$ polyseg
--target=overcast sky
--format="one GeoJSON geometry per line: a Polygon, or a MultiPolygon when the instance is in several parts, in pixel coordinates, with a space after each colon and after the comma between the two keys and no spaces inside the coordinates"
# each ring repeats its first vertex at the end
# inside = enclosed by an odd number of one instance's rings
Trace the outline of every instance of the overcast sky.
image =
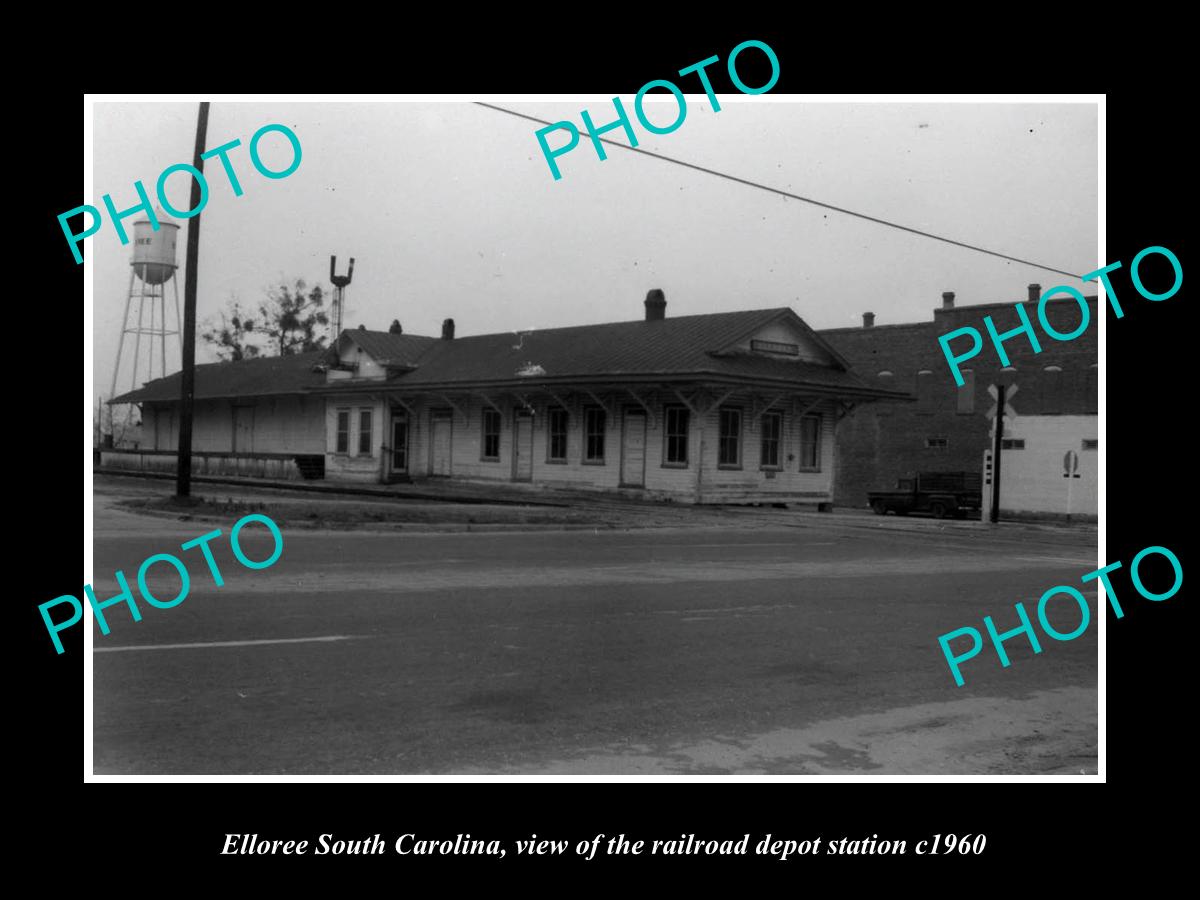
{"type": "MultiPolygon", "coordinates": [[[[638,319],[647,289],[664,289],[670,316],[789,305],[814,328],[860,325],[863,311],[874,311],[877,325],[930,320],[944,290],[954,290],[959,304],[1022,301],[1027,283],[1080,285],[1078,281],[881,226],[609,146],[607,161],[599,162],[585,134],[576,150],[558,159],[564,178],[555,182],[535,140],[536,124],[466,102],[384,103],[214,102],[211,108],[207,146],[242,140],[230,156],[246,193],[236,198],[215,159],[205,166],[212,193],[201,218],[198,316],[201,324],[235,297],[253,307],[281,277],[328,285],[329,255],[357,259],[344,324],[383,330],[397,317],[407,333],[438,335],[443,318],[454,317],[459,335],[638,319]],[[270,181],[253,170],[246,147],[253,132],[269,122],[288,125],[302,141],[303,159],[296,173],[270,181]]],[[[652,136],[636,125],[640,147],[940,235],[1080,274],[1097,268],[1097,117],[1095,104],[828,104],[720,96],[722,110],[713,114],[704,96],[688,96],[688,118],[672,135],[652,136]]],[[[150,193],[162,169],[192,159],[197,103],[96,103],[95,108],[93,206],[108,192],[119,210],[136,203],[133,181],[141,179],[150,193]]],[[[108,221],[85,245],[94,262],[95,390],[107,395],[117,348],[132,245],[122,247],[108,221]]],[[[579,110],[589,108],[597,125],[611,120],[611,100],[495,103],[542,118],[580,122],[579,110]]],[[[284,137],[274,133],[262,142],[264,162],[281,169],[291,157],[284,137]]],[[[167,183],[172,206],[187,209],[190,179],[178,173],[167,183]]],[[[676,107],[647,103],[650,121],[669,123],[676,107]]],[[[177,244],[181,298],[186,224],[177,244]]],[[[178,351],[170,348],[168,369],[178,369],[178,351]]],[[[127,360],[117,390],[129,389],[127,360]]],[[[198,361],[215,359],[201,341],[198,361]]]]}

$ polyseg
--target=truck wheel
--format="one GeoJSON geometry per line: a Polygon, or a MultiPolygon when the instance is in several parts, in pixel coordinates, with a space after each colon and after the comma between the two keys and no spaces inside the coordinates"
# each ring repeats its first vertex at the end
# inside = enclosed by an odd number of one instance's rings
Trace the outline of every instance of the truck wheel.
{"type": "Polygon", "coordinates": [[[887,507],[884,501],[876,499],[871,503],[871,507],[874,512],[879,515],[886,515],[887,507]]]}
{"type": "Polygon", "coordinates": [[[942,519],[947,517],[947,508],[944,503],[935,501],[930,506],[930,512],[935,518],[942,519]]]}

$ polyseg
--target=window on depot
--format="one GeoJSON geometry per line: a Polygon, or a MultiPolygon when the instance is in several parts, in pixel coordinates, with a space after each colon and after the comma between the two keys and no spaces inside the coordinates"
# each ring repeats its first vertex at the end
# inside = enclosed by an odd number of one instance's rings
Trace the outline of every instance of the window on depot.
{"type": "Polygon", "coordinates": [[[944,450],[949,448],[949,443],[948,438],[944,437],[927,437],[925,440],[925,445],[926,449],[944,450]]]}
{"type": "Polygon", "coordinates": [[[359,428],[359,436],[358,451],[360,455],[371,455],[372,449],[372,436],[373,414],[371,409],[360,409],[359,428]]]}
{"type": "Polygon", "coordinates": [[[741,468],[742,410],[734,408],[720,408],[719,413],[718,458],[718,466],[724,468],[741,468]]]}
{"type": "Polygon", "coordinates": [[[1025,439],[1003,438],[1001,440],[1001,450],[1021,450],[1025,449],[1025,439]]]}
{"type": "Polygon", "coordinates": [[[761,420],[761,441],[760,464],[763,469],[781,469],[781,457],[780,448],[782,428],[782,414],[773,412],[763,413],[761,420]]]}
{"type": "Polygon", "coordinates": [[[675,467],[686,467],[688,463],[689,410],[682,406],[670,406],[665,408],[665,442],[664,465],[675,467]]]}
{"type": "Polygon", "coordinates": [[[1081,449],[1085,451],[1098,451],[1098,439],[1083,439],[1081,443],[1081,449]]]}
{"type": "Polygon", "coordinates": [[[348,453],[350,424],[350,411],[347,409],[339,409],[337,412],[337,423],[335,452],[343,454],[348,453]]]}
{"type": "Polygon", "coordinates": [[[821,460],[820,455],[821,425],[821,415],[803,415],[800,422],[799,461],[799,471],[820,471],[821,460]]]}
{"type": "Polygon", "coordinates": [[[583,463],[602,465],[605,460],[605,442],[606,414],[604,409],[599,407],[587,407],[584,414],[585,448],[583,463]]]}
{"type": "Polygon", "coordinates": [[[560,407],[550,408],[548,415],[548,462],[565,463],[567,458],[568,411],[560,407]]]}
{"type": "Polygon", "coordinates": [[[500,454],[501,415],[498,410],[485,408],[483,411],[481,461],[498,461],[500,454]]]}

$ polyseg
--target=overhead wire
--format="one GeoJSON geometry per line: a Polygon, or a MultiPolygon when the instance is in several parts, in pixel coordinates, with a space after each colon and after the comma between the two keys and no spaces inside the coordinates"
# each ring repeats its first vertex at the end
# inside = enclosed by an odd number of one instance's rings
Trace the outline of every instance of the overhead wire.
{"type": "MultiPolygon", "coordinates": [[[[597,137],[593,139],[625,150],[684,167],[825,209],[948,244],[1035,268],[1067,276],[1074,279],[1083,280],[1078,274],[953,239],[800,195],[748,179],[609,139],[597,137]]],[[[475,100],[476,105],[548,126],[559,124],[503,107],[475,100]]]]}

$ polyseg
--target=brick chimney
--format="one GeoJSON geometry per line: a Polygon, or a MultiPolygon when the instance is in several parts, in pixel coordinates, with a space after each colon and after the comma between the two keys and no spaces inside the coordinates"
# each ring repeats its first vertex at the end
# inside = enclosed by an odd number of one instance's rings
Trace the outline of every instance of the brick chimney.
{"type": "Polygon", "coordinates": [[[942,292],[942,309],[954,309],[955,296],[955,292],[942,292]]]}
{"type": "Polygon", "coordinates": [[[455,333],[455,324],[453,318],[448,318],[444,320],[442,327],[442,340],[453,340],[455,333]]]}
{"type": "Polygon", "coordinates": [[[652,289],[647,294],[644,302],[645,308],[645,321],[662,321],[665,317],[666,302],[664,292],[660,289],[652,289]]]}
{"type": "Polygon", "coordinates": [[[874,326],[875,314],[872,312],[863,312],[863,328],[869,328],[874,326]]]}
{"type": "Polygon", "coordinates": [[[1042,288],[1040,284],[1028,284],[1028,300],[1032,303],[1036,303],[1040,300],[1042,288]]]}

